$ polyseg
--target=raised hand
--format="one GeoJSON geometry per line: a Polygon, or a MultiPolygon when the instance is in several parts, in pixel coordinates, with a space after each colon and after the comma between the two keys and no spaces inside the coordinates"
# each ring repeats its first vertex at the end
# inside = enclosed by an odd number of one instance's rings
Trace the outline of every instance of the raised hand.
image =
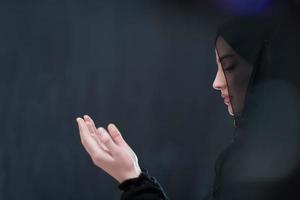
{"type": "Polygon", "coordinates": [[[78,125],[80,134],[81,142],[86,150],[92,158],[94,164],[103,170],[114,178],[120,183],[128,179],[134,178],[138,177],[141,172],[138,162],[137,156],[125,141],[122,137],[120,132],[114,124],[109,124],[106,131],[106,129],[102,127],[97,129],[93,121],[89,116],[85,115],[84,118],[77,118],[78,125]]]}

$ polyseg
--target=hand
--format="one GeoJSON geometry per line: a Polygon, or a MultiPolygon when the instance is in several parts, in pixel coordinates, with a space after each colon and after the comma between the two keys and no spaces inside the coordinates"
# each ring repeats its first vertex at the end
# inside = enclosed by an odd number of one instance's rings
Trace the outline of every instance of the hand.
{"type": "Polygon", "coordinates": [[[91,157],[94,164],[103,170],[114,178],[120,183],[128,179],[135,178],[139,176],[141,172],[136,155],[126,142],[125,142],[116,126],[113,124],[109,124],[107,128],[108,131],[101,127],[97,129],[93,121],[89,116],[85,115],[83,119],[81,118],[77,118],[81,141],[84,147],[91,157]]]}

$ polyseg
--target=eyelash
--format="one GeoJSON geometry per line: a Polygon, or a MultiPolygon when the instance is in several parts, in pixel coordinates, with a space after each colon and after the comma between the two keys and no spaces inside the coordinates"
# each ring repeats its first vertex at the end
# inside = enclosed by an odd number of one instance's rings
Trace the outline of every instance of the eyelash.
{"type": "Polygon", "coordinates": [[[234,69],[236,65],[234,64],[230,65],[227,67],[222,68],[226,71],[230,71],[234,69]]]}

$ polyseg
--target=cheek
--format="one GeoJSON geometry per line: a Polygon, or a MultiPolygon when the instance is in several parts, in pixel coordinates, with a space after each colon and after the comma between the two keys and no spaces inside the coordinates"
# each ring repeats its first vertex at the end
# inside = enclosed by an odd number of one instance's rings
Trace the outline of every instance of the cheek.
{"type": "Polygon", "coordinates": [[[225,91],[223,92],[227,92],[225,93],[229,95],[229,90],[228,92],[227,84],[226,87],[224,89],[225,91]]]}

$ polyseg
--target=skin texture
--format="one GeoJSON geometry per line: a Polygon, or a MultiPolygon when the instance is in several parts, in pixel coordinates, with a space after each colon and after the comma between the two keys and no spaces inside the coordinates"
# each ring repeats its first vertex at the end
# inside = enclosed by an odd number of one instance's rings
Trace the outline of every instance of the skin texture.
{"type": "Polygon", "coordinates": [[[92,119],[87,115],[82,118],[78,117],[76,120],[78,124],[79,131],[82,144],[90,156],[92,160],[95,165],[103,170],[115,179],[120,183],[128,179],[136,178],[140,175],[141,171],[138,162],[137,156],[125,141],[122,137],[121,133],[114,124],[109,124],[106,131],[106,129],[102,127],[97,129],[92,119]]]}
{"type": "Polygon", "coordinates": [[[228,89],[226,80],[221,63],[220,62],[219,57],[216,50],[215,51],[216,57],[217,69],[217,73],[215,79],[213,83],[213,88],[221,92],[221,96],[224,100],[224,103],[227,105],[229,114],[233,116],[233,110],[230,101],[228,89]]]}
{"type": "MultiPolygon", "coordinates": [[[[141,172],[136,154],[134,152],[125,141],[117,127],[113,124],[108,124],[107,130],[102,127],[96,128],[95,124],[91,117],[86,115],[82,118],[78,117],[76,120],[78,124],[81,142],[85,149],[87,151],[95,165],[107,173],[115,179],[120,183],[124,182],[125,180],[135,178],[139,176],[141,172]]],[[[226,80],[223,71],[217,52],[216,53],[216,60],[218,68],[217,73],[215,79],[213,83],[213,88],[221,92],[221,95],[224,100],[224,103],[228,106],[228,110],[231,115],[233,115],[232,108],[230,101],[226,80]]]]}

